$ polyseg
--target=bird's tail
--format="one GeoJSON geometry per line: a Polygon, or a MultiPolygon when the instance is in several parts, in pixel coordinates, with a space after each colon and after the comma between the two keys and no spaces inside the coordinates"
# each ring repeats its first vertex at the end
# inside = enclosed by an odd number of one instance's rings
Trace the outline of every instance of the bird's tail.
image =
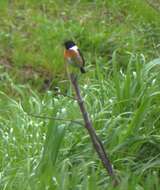
{"type": "Polygon", "coordinates": [[[86,73],[85,69],[82,67],[80,68],[81,72],[82,73],[86,73]]]}

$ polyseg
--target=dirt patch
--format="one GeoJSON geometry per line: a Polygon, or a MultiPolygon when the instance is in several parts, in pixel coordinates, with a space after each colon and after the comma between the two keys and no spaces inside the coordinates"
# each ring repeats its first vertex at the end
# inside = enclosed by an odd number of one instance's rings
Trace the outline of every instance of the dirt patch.
{"type": "Polygon", "coordinates": [[[4,69],[11,69],[12,67],[11,60],[10,62],[9,58],[3,58],[3,56],[0,60],[0,65],[3,66],[4,69]]]}
{"type": "Polygon", "coordinates": [[[40,90],[47,90],[51,88],[52,88],[53,75],[50,71],[45,68],[39,66],[36,68],[30,65],[25,65],[21,67],[14,67],[11,61],[12,60],[10,60],[6,58],[1,58],[0,61],[0,66],[2,66],[2,72],[6,72],[10,74],[9,75],[13,76],[14,79],[19,82],[25,84],[25,83],[29,83],[31,85],[35,86],[40,90]]]}

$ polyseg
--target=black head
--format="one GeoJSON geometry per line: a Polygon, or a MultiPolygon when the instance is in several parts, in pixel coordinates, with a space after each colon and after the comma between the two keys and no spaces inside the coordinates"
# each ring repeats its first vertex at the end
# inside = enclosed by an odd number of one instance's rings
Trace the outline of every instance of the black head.
{"type": "Polygon", "coordinates": [[[76,45],[73,41],[69,40],[65,42],[64,41],[64,45],[66,49],[68,49],[76,45]]]}

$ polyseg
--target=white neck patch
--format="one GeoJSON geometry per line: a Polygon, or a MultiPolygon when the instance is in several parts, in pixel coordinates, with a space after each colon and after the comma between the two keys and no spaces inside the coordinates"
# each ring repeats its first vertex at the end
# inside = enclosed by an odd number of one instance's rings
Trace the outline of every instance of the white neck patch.
{"type": "Polygon", "coordinates": [[[75,44],[73,47],[69,48],[70,49],[76,51],[78,50],[78,48],[75,44]]]}

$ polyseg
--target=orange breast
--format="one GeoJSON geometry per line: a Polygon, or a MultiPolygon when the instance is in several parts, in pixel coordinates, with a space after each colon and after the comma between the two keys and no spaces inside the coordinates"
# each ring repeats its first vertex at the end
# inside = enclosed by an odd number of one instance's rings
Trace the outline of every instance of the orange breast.
{"type": "Polygon", "coordinates": [[[67,58],[71,58],[77,56],[77,53],[73,50],[65,50],[64,53],[64,57],[67,58]]]}

